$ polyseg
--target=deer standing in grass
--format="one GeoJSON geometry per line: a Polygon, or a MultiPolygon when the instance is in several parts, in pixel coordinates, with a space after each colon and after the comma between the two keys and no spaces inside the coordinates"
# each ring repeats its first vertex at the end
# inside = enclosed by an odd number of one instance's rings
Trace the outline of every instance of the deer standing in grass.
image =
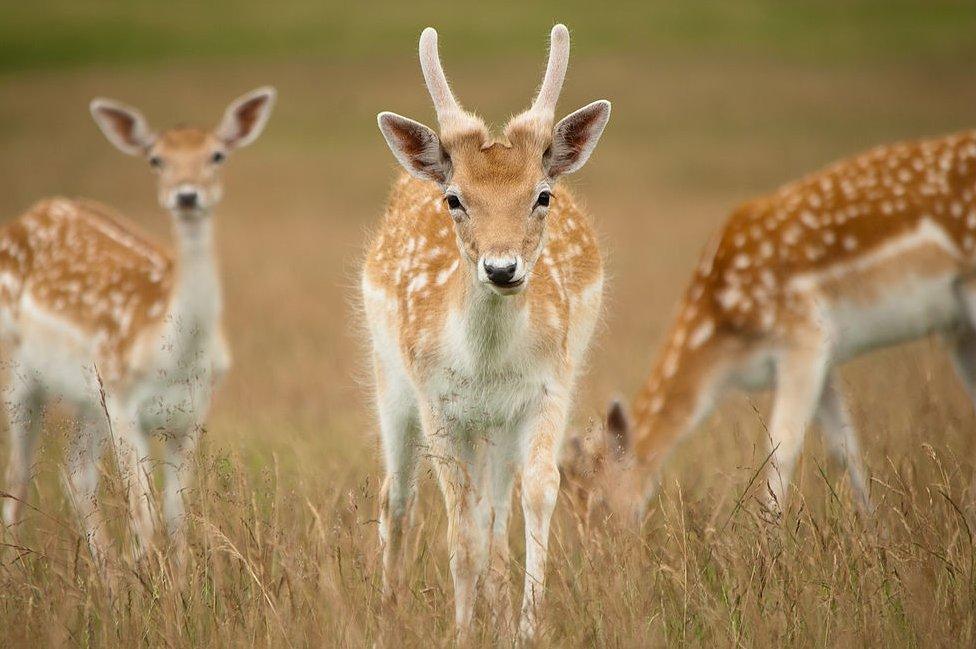
{"type": "Polygon", "coordinates": [[[458,634],[465,636],[471,626],[478,584],[483,577],[489,599],[506,615],[507,530],[514,478],[521,475],[526,551],[525,581],[520,631],[524,637],[533,635],[544,584],[549,526],[559,487],[558,457],[575,382],[600,311],[603,280],[601,254],[589,221],[557,179],[584,166],[609,119],[610,102],[596,101],[554,124],[555,109],[568,63],[569,33],[562,24],[552,29],[550,55],[545,77],[532,107],[508,121],[501,139],[493,139],[481,118],[460,108],[439,65],[436,30],[427,27],[420,39],[420,62],[441,132],[387,111],[378,116],[379,127],[395,156],[407,171],[395,184],[380,229],[369,247],[361,280],[364,304],[372,340],[376,393],[386,472],[382,495],[380,532],[384,550],[384,578],[387,594],[394,597],[399,587],[404,533],[420,458],[431,458],[445,502],[458,634]]]}
{"type": "Polygon", "coordinates": [[[677,440],[700,424],[726,389],[733,386],[755,389],[774,386],[773,407],[767,431],[771,442],[767,498],[773,514],[781,513],[807,425],[816,417],[832,452],[846,465],[855,497],[863,510],[871,511],[868,485],[861,463],[856,434],[843,401],[835,367],[858,354],[938,332],[945,340],[957,371],[973,399],[976,394],[976,130],[937,139],[884,146],[840,162],[739,207],[704,254],[686,292],[658,363],[634,401],[633,417],[619,401],[611,405],[604,437],[568,445],[564,471],[588,495],[605,500],[622,518],[640,517],[657,484],[660,467],[677,440]]]}
{"type": "Polygon", "coordinates": [[[96,501],[99,474],[97,463],[107,441],[114,440],[121,473],[128,490],[133,527],[140,555],[150,543],[154,527],[151,499],[151,467],[146,463],[150,435],[159,434],[165,438],[163,517],[182,553],[184,508],[181,491],[188,485],[192,453],[209,407],[213,387],[231,364],[221,324],[221,291],[214,246],[212,211],[223,194],[218,170],[231,151],[252,142],[263,129],[274,102],[275,90],[263,87],[232,102],[214,132],[182,126],[154,134],[140,112],[110,100],[92,100],[91,113],[108,140],[126,154],[145,158],[158,176],[158,200],[171,214],[176,253],[150,241],[109,208],[88,200],[46,199],[0,230],[0,323],[12,365],[7,396],[11,445],[3,516],[8,527],[18,523],[29,486],[32,453],[41,428],[44,405],[55,402],[73,406],[75,421],[66,458],[66,485],[95,557],[101,558],[107,541],[96,501]]]}

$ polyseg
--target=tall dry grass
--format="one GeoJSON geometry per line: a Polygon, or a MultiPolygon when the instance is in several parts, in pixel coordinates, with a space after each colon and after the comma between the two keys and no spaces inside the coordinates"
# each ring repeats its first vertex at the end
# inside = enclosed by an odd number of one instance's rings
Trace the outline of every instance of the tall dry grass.
{"type": "MultiPolygon", "coordinates": [[[[858,517],[839,470],[807,457],[802,492],[795,494],[791,511],[779,522],[768,522],[749,487],[764,456],[757,448],[752,464],[728,471],[728,480],[710,495],[684,489],[678,480],[668,481],[641,534],[598,524],[582,530],[562,499],[554,528],[544,633],[537,646],[971,646],[976,639],[974,553],[966,467],[950,454],[929,445],[910,464],[891,461],[876,470],[872,488],[879,507],[876,519],[858,517]]],[[[376,481],[349,466],[345,475],[301,478],[285,475],[274,461],[260,471],[248,470],[242,457],[206,446],[198,458],[200,481],[188,497],[190,553],[183,571],[174,570],[165,553],[165,541],[140,563],[127,558],[124,500],[109,466],[102,500],[117,539],[104,568],[94,565],[67,509],[32,507],[25,524],[6,533],[0,584],[0,620],[5,646],[189,647],[206,646],[450,646],[453,640],[451,587],[444,544],[445,522],[434,486],[427,480],[407,550],[407,595],[392,605],[381,599],[376,518],[376,481]]],[[[509,646],[515,641],[481,611],[475,646],[509,646]]],[[[518,584],[521,551],[515,551],[511,583],[518,584]]],[[[512,530],[513,546],[521,547],[519,525],[512,530]]]]}

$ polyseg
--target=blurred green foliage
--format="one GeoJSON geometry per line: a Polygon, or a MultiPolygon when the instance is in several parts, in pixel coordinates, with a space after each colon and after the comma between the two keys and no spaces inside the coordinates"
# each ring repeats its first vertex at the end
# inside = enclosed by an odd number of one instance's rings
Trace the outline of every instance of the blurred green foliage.
{"type": "Polygon", "coordinates": [[[976,2],[937,0],[745,0],[585,2],[578,0],[551,2],[363,2],[324,0],[210,0],[197,2],[146,0],[36,0],[32,2],[0,2],[0,72],[73,66],[150,64],[181,60],[302,57],[344,59],[400,54],[414,46],[418,30],[430,23],[449,33],[453,57],[539,48],[545,26],[561,20],[574,29],[587,29],[586,47],[593,52],[728,53],[781,57],[803,62],[835,62],[886,59],[930,61],[952,59],[976,63],[976,2]]]}

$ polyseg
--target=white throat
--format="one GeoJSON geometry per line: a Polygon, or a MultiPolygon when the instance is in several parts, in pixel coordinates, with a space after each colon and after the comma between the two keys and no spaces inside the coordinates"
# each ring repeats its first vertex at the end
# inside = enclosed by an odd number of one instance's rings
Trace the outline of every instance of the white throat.
{"type": "Polygon", "coordinates": [[[469,350],[474,358],[489,365],[502,360],[509,355],[513,347],[519,346],[525,337],[519,333],[527,331],[528,325],[528,304],[524,293],[512,296],[501,296],[474,277],[466,293],[462,305],[463,333],[469,350]]]}
{"type": "Polygon", "coordinates": [[[182,348],[183,353],[192,353],[208,340],[218,326],[222,311],[222,294],[214,249],[213,220],[209,214],[192,220],[181,219],[177,214],[174,224],[174,235],[177,251],[176,276],[167,316],[171,327],[172,342],[182,348]]]}

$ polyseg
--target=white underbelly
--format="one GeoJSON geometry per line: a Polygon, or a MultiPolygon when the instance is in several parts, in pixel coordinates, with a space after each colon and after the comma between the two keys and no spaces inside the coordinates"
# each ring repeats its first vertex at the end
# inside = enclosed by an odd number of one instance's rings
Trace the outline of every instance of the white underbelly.
{"type": "Polygon", "coordinates": [[[98,394],[98,382],[96,374],[96,344],[92,337],[71,324],[37,307],[26,295],[21,304],[18,315],[11,329],[16,345],[11,354],[13,380],[26,381],[40,388],[49,398],[76,402],[89,401],[98,394]]]}
{"type": "Polygon", "coordinates": [[[934,332],[948,330],[960,321],[960,305],[953,288],[956,275],[946,275],[920,278],[879,294],[877,298],[869,303],[857,303],[841,300],[827,306],[837,356],[842,360],[870,350],[920,338],[934,332]]]}
{"type": "MultiPolygon", "coordinates": [[[[11,351],[12,380],[26,382],[40,389],[48,402],[59,402],[71,407],[101,408],[101,401],[98,371],[107,384],[106,368],[99,368],[98,339],[62,318],[57,317],[39,307],[26,295],[9,332],[16,344],[11,351]]],[[[165,353],[167,346],[152,340],[145,345],[155,352],[142,358],[142,365],[131,374],[133,380],[117,391],[106,385],[113,412],[119,416],[136,416],[145,432],[162,431],[179,432],[202,424],[209,408],[215,379],[214,364],[227,354],[215,335],[200,350],[177,364],[165,353]]]]}
{"type": "Polygon", "coordinates": [[[799,296],[813,296],[812,317],[821,320],[829,336],[835,360],[841,361],[870,350],[916,339],[952,327],[960,320],[960,306],[953,287],[967,263],[952,240],[940,225],[928,219],[922,219],[914,230],[907,232],[864,254],[822,270],[795,277],[789,287],[799,296]]]}

